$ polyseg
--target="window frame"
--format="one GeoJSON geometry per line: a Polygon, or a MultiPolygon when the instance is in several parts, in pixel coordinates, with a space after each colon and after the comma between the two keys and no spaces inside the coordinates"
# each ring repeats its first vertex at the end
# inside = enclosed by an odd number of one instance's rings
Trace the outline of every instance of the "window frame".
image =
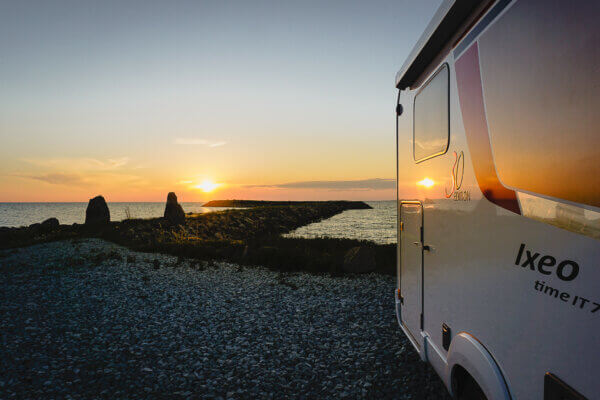
{"type": "Polygon", "coordinates": [[[450,67],[448,63],[444,62],[421,86],[417,93],[415,95],[413,101],[413,159],[417,164],[433,158],[447,153],[450,145],[450,71],[450,67]],[[416,138],[416,102],[418,97],[438,75],[444,70],[447,74],[447,86],[446,90],[447,100],[447,141],[444,150],[419,159],[416,158],[415,150],[416,138]]]}

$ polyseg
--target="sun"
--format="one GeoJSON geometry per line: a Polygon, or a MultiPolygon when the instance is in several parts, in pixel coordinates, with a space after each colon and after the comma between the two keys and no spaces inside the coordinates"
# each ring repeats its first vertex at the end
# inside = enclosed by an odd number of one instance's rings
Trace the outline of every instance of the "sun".
{"type": "Polygon", "coordinates": [[[417,185],[422,186],[428,188],[434,186],[435,182],[431,179],[427,177],[422,180],[418,182],[417,181],[417,185]]]}
{"type": "Polygon", "coordinates": [[[202,183],[196,186],[195,187],[202,190],[203,192],[208,193],[213,191],[220,185],[209,180],[204,180],[202,183]]]}

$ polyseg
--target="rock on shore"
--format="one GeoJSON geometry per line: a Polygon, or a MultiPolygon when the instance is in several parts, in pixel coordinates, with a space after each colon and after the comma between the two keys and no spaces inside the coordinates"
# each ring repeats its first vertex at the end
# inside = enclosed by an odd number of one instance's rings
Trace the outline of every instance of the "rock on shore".
{"type": "Polygon", "coordinates": [[[371,274],[351,278],[279,273],[259,268],[243,268],[235,264],[197,262],[169,256],[133,252],[98,239],[87,239],[41,244],[26,248],[0,250],[0,398],[158,398],[342,398],[449,399],[440,380],[419,358],[399,329],[395,320],[393,296],[395,281],[394,277],[371,274]]]}
{"type": "Polygon", "coordinates": [[[103,196],[97,196],[91,199],[90,198],[86,211],[85,225],[95,225],[108,224],[110,221],[110,212],[106,202],[103,196]]]}
{"type": "Polygon", "coordinates": [[[181,225],[185,223],[185,213],[182,207],[178,202],[176,194],[173,192],[169,192],[167,198],[164,214],[164,218],[170,223],[174,225],[181,225]]]}

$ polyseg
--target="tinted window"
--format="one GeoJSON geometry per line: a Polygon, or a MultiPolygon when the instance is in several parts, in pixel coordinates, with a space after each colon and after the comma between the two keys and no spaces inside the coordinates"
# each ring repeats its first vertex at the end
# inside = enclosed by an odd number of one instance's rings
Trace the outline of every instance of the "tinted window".
{"type": "Polygon", "coordinates": [[[598,67],[600,58],[600,26],[597,21],[600,10],[600,1],[573,0],[568,2],[534,0],[517,2],[504,15],[485,32],[479,42],[481,69],[490,139],[497,172],[502,183],[511,188],[563,200],[600,207],[600,101],[600,76],[598,67]]]}
{"type": "Polygon", "coordinates": [[[415,98],[414,107],[414,141],[413,145],[414,153],[414,159],[418,162],[445,153],[448,147],[449,137],[449,74],[447,65],[444,65],[424,86],[415,98]]]}

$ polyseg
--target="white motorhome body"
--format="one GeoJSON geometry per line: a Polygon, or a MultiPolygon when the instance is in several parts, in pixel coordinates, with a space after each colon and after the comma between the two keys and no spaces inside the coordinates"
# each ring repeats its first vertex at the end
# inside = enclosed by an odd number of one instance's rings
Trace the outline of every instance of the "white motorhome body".
{"type": "Polygon", "coordinates": [[[463,1],[444,1],[395,80],[399,91],[397,111],[398,246],[398,286],[395,305],[399,324],[423,359],[429,362],[441,377],[449,391],[459,399],[484,395],[489,399],[600,399],[600,132],[600,2],[584,0],[523,0],[463,1]]]}

